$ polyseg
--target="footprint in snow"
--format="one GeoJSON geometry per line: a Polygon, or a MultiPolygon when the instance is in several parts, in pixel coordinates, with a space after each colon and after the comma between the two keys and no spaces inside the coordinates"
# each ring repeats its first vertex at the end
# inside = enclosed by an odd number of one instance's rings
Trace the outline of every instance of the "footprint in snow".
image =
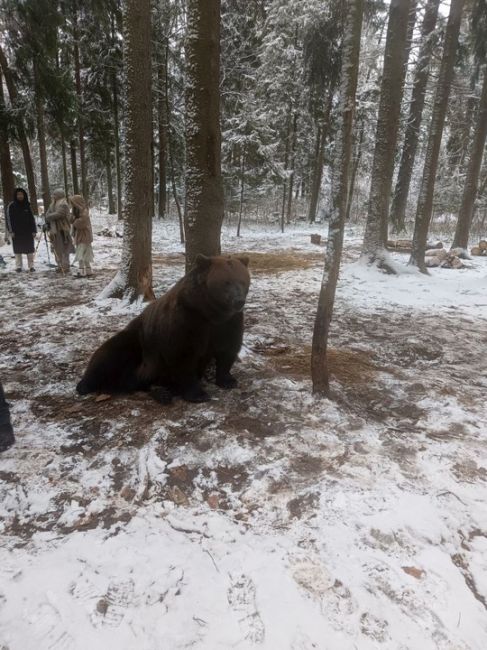
{"type": "Polygon", "coordinates": [[[265,635],[265,628],[256,605],[256,589],[252,580],[247,576],[243,574],[239,576],[230,576],[231,583],[227,593],[228,602],[238,618],[240,626],[245,639],[252,643],[263,643],[265,635]]]}
{"type": "Polygon", "coordinates": [[[48,602],[43,602],[28,616],[27,620],[34,634],[38,640],[37,650],[76,650],[78,647],[73,638],[67,631],[63,623],[62,618],[57,608],[52,604],[48,602]]]}

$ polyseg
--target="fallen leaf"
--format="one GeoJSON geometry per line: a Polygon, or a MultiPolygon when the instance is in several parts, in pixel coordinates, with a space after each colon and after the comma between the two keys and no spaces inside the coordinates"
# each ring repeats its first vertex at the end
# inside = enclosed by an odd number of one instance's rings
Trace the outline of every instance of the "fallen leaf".
{"type": "Polygon", "coordinates": [[[417,568],[415,567],[403,566],[402,568],[404,572],[418,579],[422,578],[425,575],[425,571],[417,568]]]}

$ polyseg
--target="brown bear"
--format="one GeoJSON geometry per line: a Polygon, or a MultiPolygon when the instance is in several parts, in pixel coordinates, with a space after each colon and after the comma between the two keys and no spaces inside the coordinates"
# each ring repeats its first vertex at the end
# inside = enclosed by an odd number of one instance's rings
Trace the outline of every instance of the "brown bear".
{"type": "Polygon", "coordinates": [[[190,402],[201,402],[210,399],[200,383],[209,363],[214,359],[216,366],[216,385],[227,389],[235,387],[237,382],[230,372],[242,344],[244,323],[243,310],[250,283],[247,257],[208,257],[198,254],[194,267],[165,294],[147,307],[121,331],[102,344],[93,354],[77,389],[80,394],[95,392],[115,393],[120,392],[149,391],[156,400],[167,403],[175,393],[190,402]]]}

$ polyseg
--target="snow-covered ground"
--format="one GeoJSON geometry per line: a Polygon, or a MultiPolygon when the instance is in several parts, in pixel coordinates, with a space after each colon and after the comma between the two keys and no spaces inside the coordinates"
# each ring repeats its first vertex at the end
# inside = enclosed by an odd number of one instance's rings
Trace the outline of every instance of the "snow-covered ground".
{"type": "MultiPolygon", "coordinates": [[[[248,303],[245,345],[235,371],[241,387],[228,393],[209,385],[214,400],[201,406],[177,402],[164,408],[141,394],[102,401],[77,396],[73,388],[93,349],[143,308],[96,298],[117,269],[121,238],[95,236],[96,276],[93,280],[64,279],[47,269],[45,247],[41,243],[36,274],[14,274],[9,248],[0,248],[9,265],[0,275],[2,314],[0,336],[0,374],[11,403],[18,444],[0,457],[0,648],[11,650],[152,650],[262,648],[272,650],[483,649],[487,648],[487,381],[485,355],[487,340],[487,259],[477,258],[464,270],[432,269],[429,278],[413,272],[390,278],[357,263],[359,240],[354,232],[347,233],[344,268],[338,291],[332,339],[333,401],[313,398],[310,392],[309,347],[321,276],[323,249],[309,244],[310,229],[304,226],[280,235],[270,230],[246,229],[239,241],[227,230],[222,241],[226,251],[250,252],[253,279],[248,303]]],[[[183,273],[184,260],[174,224],[154,222],[154,285],[159,295],[183,273]]],[[[95,232],[107,225],[107,216],[98,215],[95,232]]]]}

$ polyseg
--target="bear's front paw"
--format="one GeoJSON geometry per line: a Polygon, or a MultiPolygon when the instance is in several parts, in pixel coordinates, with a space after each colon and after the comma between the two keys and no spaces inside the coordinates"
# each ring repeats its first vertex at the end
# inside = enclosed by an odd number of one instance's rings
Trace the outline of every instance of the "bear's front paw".
{"type": "Polygon", "coordinates": [[[199,403],[208,401],[211,399],[207,392],[202,389],[203,388],[199,387],[193,387],[184,391],[182,394],[182,398],[186,401],[194,403],[199,403]]]}
{"type": "Polygon", "coordinates": [[[217,374],[216,379],[216,385],[224,389],[232,389],[238,387],[238,381],[229,373],[224,374],[220,375],[217,374]]]}

